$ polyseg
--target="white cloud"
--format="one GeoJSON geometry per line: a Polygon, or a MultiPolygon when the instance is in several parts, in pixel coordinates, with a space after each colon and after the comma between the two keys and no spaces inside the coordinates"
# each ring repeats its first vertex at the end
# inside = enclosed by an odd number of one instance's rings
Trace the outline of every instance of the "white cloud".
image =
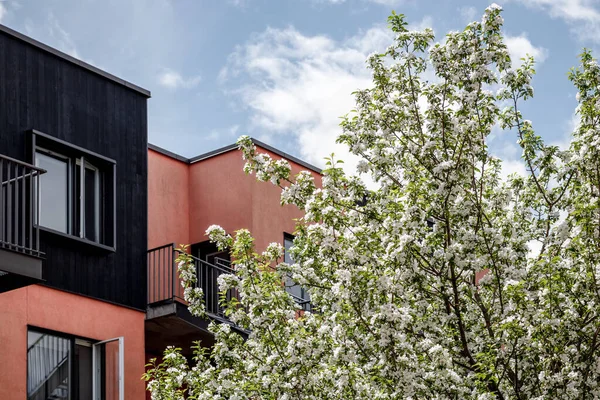
{"type": "Polygon", "coordinates": [[[183,77],[179,72],[168,69],[166,69],[158,75],[158,83],[163,86],[169,89],[177,89],[181,88],[186,89],[190,89],[198,85],[201,80],[201,76],[195,76],[187,78],[183,77]]]}
{"type": "Polygon", "coordinates": [[[228,0],[228,3],[234,6],[239,7],[244,7],[247,5],[248,1],[249,0],[228,0]]]}
{"type": "Polygon", "coordinates": [[[1,23],[7,12],[7,10],[5,6],[0,2],[0,23],[1,23]]]}
{"type": "Polygon", "coordinates": [[[544,47],[537,47],[532,44],[525,33],[520,34],[522,35],[516,36],[505,35],[505,41],[513,63],[513,67],[521,64],[521,58],[523,58],[527,55],[533,56],[536,63],[541,64],[547,58],[548,52],[544,47]]]}
{"type": "MultiPolygon", "coordinates": [[[[405,3],[406,0],[363,0],[363,1],[377,4],[385,6],[397,6],[401,4],[405,3]]],[[[341,4],[346,3],[346,0],[310,0],[314,3],[318,3],[341,4]]],[[[243,1],[241,0],[230,0],[233,1],[243,1]]]]}
{"type": "Polygon", "coordinates": [[[459,8],[459,12],[461,16],[465,23],[470,23],[476,20],[477,16],[477,10],[475,7],[471,6],[464,6],[459,8]]]}
{"type": "Polygon", "coordinates": [[[374,3],[386,6],[396,6],[404,2],[404,0],[367,0],[369,1],[373,3],[374,3]]]}
{"type": "Polygon", "coordinates": [[[54,40],[59,50],[60,50],[75,58],[81,59],[77,49],[75,43],[72,39],[70,34],[63,28],[59,21],[51,11],[47,17],[47,25],[48,31],[50,35],[54,40]]]}
{"type": "Polygon", "coordinates": [[[596,6],[597,0],[514,0],[532,8],[539,8],[547,12],[553,18],[561,19],[571,26],[572,31],[584,40],[599,41],[600,37],[600,11],[596,6]]]}
{"type": "Polygon", "coordinates": [[[268,28],[265,32],[252,38],[243,46],[238,47],[230,57],[227,66],[221,71],[220,78],[225,81],[236,78],[239,74],[244,73],[241,89],[233,92],[251,112],[250,134],[269,141],[275,136],[298,140],[300,157],[311,163],[323,166],[323,158],[334,152],[338,156],[345,159],[347,168],[351,170],[357,161],[349,156],[345,146],[334,143],[341,131],[339,117],[349,112],[354,106],[353,91],[371,86],[371,76],[364,63],[369,53],[384,50],[392,41],[392,33],[383,26],[376,26],[344,41],[336,41],[324,35],[306,36],[292,27],[281,29],[268,28]]]}
{"type": "Polygon", "coordinates": [[[522,176],[527,176],[527,171],[524,163],[520,160],[502,160],[502,174],[504,178],[511,174],[516,173],[522,176]]]}

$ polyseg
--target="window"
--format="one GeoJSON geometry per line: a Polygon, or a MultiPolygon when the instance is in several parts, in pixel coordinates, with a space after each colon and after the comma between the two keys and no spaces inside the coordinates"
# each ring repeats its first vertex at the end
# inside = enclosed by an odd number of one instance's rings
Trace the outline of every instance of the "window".
{"type": "Polygon", "coordinates": [[[99,155],[77,147],[36,131],[33,133],[33,155],[35,165],[48,171],[40,177],[40,186],[39,201],[36,211],[39,215],[39,225],[47,230],[72,236],[94,243],[114,248],[115,224],[114,214],[115,210],[115,183],[116,165],[114,161],[99,155]]]}
{"type": "MultiPolygon", "coordinates": [[[[298,301],[303,302],[307,302],[311,299],[307,290],[301,286],[295,283],[291,276],[288,276],[285,283],[286,289],[292,296],[295,296],[298,301]]],[[[293,261],[291,257],[290,250],[293,244],[294,237],[291,235],[286,233],[284,236],[284,246],[285,250],[284,255],[284,261],[288,264],[293,264],[293,261]]]]}
{"type": "Polygon", "coordinates": [[[124,400],[123,364],[124,360],[123,345],[123,337],[100,342],[96,342],[30,329],[28,333],[27,370],[27,400],[34,400],[90,400],[124,400]]]}

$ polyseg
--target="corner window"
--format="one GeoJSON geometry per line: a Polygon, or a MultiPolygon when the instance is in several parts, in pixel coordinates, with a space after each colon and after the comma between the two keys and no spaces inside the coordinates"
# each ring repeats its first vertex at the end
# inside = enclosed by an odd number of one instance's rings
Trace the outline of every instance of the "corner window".
{"type": "Polygon", "coordinates": [[[33,138],[33,150],[34,164],[48,172],[40,177],[40,186],[39,201],[35,211],[39,214],[39,225],[43,228],[114,248],[115,210],[115,185],[116,165],[114,161],[35,131],[33,138]]]}
{"type": "Polygon", "coordinates": [[[106,341],[96,342],[68,336],[29,329],[28,334],[27,369],[27,400],[67,399],[72,400],[124,400],[123,371],[123,338],[117,338],[106,341]]]}
{"type": "MultiPolygon", "coordinates": [[[[301,303],[307,303],[310,301],[310,297],[308,291],[304,288],[296,283],[291,276],[287,276],[285,284],[286,288],[286,291],[296,298],[297,301],[301,303]]],[[[288,264],[293,264],[293,260],[291,256],[290,249],[293,244],[294,236],[286,233],[284,236],[284,246],[285,250],[284,255],[284,261],[288,264]]]]}

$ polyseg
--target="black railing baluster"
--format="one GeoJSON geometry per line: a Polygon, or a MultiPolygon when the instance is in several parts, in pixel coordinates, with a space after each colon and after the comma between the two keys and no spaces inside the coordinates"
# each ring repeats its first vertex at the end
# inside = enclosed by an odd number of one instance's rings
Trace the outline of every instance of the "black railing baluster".
{"type": "MultiPolygon", "coordinates": [[[[150,304],[151,302],[151,292],[150,288],[151,282],[152,281],[148,278],[152,275],[148,273],[147,276],[147,304],[150,304]]],[[[150,270],[150,264],[151,266],[150,260],[152,256],[152,253],[148,252],[147,253],[147,268],[149,272],[150,270]]]]}
{"type": "Polygon", "coordinates": [[[171,260],[172,270],[170,275],[171,283],[171,296],[174,298],[179,296],[177,296],[176,287],[177,273],[176,252],[174,251],[173,250],[170,256],[171,260]]]}
{"type": "Polygon", "coordinates": [[[157,268],[156,265],[157,262],[156,257],[156,253],[152,251],[152,280],[153,284],[152,295],[152,302],[154,302],[156,298],[157,289],[157,285],[158,279],[156,279],[157,268]]]}
{"type": "Polygon", "coordinates": [[[161,290],[162,294],[161,299],[162,300],[166,299],[166,292],[164,283],[166,279],[167,274],[166,273],[167,269],[165,263],[166,263],[165,256],[166,250],[162,249],[160,255],[161,253],[162,267],[163,283],[161,286],[161,290]]]}
{"type": "Polygon", "coordinates": [[[213,291],[211,287],[212,280],[213,276],[213,270],[214,269],[210,268],[206,271],[208,272],[208,277],[207,281],[206,292],[207,292],[209,301],[208,300],[207,309],[210,312],[214,311],[212,309],[213,291]]]}
{"type": "Polygon", "coordinates": [[[30,192],[29,201],[29,236],[28,234],[29,242],[29,247],[31,250],[31,254],[34,255],[33,239],[34,211],[33,213],[34,208],[33,197],[33,185],[34,175],[32,170],[29,170],[29,194],[30,192]]]}
{"type": "Polygon", "coordinates": [[[12,217],[14,217],[12,206],[12,201],[11,178],[11,166],[9,163],[7,170],[7,209],[6,207],[7,215],[7,219],[11,218],[10,219],[7,224],[7,241],[10,249],[14,243],[12,236],[12,217]]]}
{"type": "Polygon", "coordinates": [[[18,222],[19,214],[19,206],[18,175],[19,177],[18,169],[18,165],[14,165],[14,177],[11,183],[13,194],[13,199],[14,217],[12,221],[13,227],[12,225],[13,232],[12,241],[17,249],[18,248],[19,226],[18,222]]]}
{"type": "Polygon", "coordinates": [[[26,203],[25,186],[25,182],[27,174],[25,166],[22,166],[22,175],[20,183],[21,189],[21,205],[23,212],[21,216],[21,246],[27,249],[25,237],[26,231],[26,203]]]}
{"type": "Polygon", "coordinates": [[[14,242],[18,249],[20,242],[19,244],[20,222],[19,224],[20,215],[19,210],[20,206],[19,186],[19,176],[20,178],[19,169],[19,165],[15,164],[14,168],[15,172],[14,185],[14,203],[15,207],[14,224],[14,242]]]}
{"type": "Polygon", "coordinates": [[[37,183],[35,192],[36,200],[34,207],[36,207],[36,213],[35,211],[36,218],[35,225],[36,245],[36,249],[39,256],[41,253],[40,248],[39,235],[40,213],[40,209],[39,205],[40,201],[40,177],[41,173],[38,171],[36,174],[36,183],[37,183]]]}
{"type": "Polygon", "coordinates": [[[0,243],[2,247],[4,247],[5,241],[5,229],[6,211],[3,206],[4,202],[4,192],[5,194],[4,185],[4,160],[0,158],[0,243]]]}

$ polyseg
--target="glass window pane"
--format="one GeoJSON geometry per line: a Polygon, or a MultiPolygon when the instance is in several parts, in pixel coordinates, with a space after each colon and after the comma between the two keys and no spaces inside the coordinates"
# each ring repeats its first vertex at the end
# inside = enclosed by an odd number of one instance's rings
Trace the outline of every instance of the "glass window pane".
{"type": "Polygon", "coordinates": [[[302,298],[303,293],[302,288],[298,285],[289,277],[288,276],[286,283],[287,291],[291,294],[299,298],[302,298]]]}
{"type": "Polygon", "coordinates": [[[284,259],[285,263],[292,264],[293,262],[292,257],[291,259],[290,248],[291,248],[293,243],[293,239],[286,236],[284,239],[284,246],[285,250],[284,255],[284,259]]]}
{"type": "Polygon", "coordinates": [[[75,390],[78,396],[77,398],[81,400],[88,399],[92,399],[92,349],[91,345],[86,346],[79,344],[75,344],[75,373],[76,375],[75,390]]]}
{"type": "Polygon", "coordinates": [[[69,394],[70,376],[69,363],[71,347],[71,340],[48,334],[43,334],[29,330],[28,335],[27,369],[28,373],[27,378],[27,384],[28,400],[65,399],[69,399],[69,394]]]}
{"type": "Polygon", "coordinates": [[[38,208],[40,213],[39,218],[40,225],[62,232],[68,233],[68,164],[66,160],[60,159],[40,152],[36,152],[35,162],[37,166],[48,171],[40,176],[40,204],[38,208]]]}

